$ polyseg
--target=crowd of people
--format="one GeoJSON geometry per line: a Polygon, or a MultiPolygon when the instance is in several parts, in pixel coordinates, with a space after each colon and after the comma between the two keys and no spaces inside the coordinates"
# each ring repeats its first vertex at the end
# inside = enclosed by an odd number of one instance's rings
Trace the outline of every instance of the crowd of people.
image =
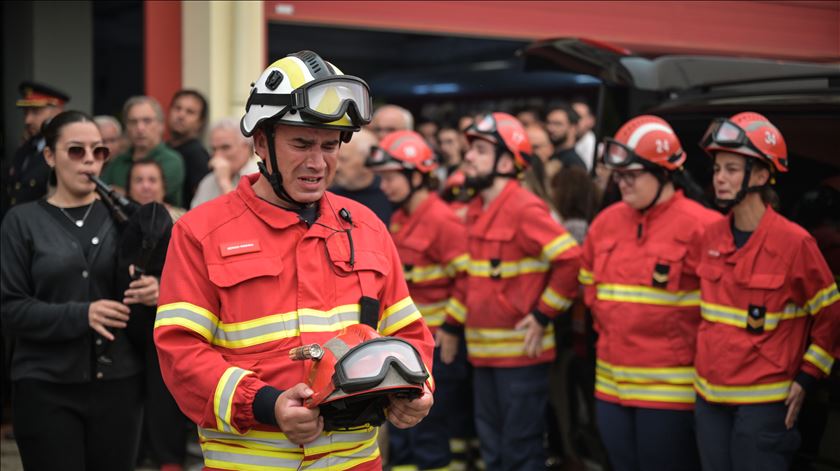
{"type": "MultiPolygon", "coordinates": [[[[840,357],[840,292],[813,236],[775,211],[774,179],[790,167],[784,136],[765,116],[747,110],[712,121],[700,144],[713,164],[713,202],[686,171],[684,144],[668,122],[652,114],[634,117],[600,144],[594,135],[595,119],[585,99],[576,98],[547,107],[472,113],[447,122],[419,119],[395,103],[373,108],[368,86],[309,50],[274,61],[254,82],[242,117],[224,118],[207,126],[208,101],[196,90],[181,90],[172,97],[167,117],[154,97],[128,98],[119,119],[66,110],[69,96],[52,87],[28,81],[21,86],[26,138],[4,175],[1,287],[4,353],[9,355],[14,432],[26,469],[131,469],[145,458],[170,471],[183,467],[188,420],[195,424],[207,469],[471,469],[479,459],[487,470],[543,470],[547,463],[545,440],[559,319],[575,307],[589,309],[597,336],[593,392],[597,426],[613,470],[787,470],[800,442],[795,422],[805,397],[840,357]],[[419,397],[390,396],[386,414],[387,440],[380,440],[378,423],[335,429],[310,405],[315,393],[304,363],[289,357],[293,348],[328,342],[347,326],[362,322],[411,345],[430,374],[419,397]],[[174,224],[162,272],[128,266],[125,283],[115,282],[122,234],[91,177],[96,176],[138,205],[161,204],[174,224]],[[139,316],[147,320],[139,342],[128,331],[139,316]]],[[[390,369],[407,378],[406,359],[392,353],[366,379],[378,384],[390,369]]]]}

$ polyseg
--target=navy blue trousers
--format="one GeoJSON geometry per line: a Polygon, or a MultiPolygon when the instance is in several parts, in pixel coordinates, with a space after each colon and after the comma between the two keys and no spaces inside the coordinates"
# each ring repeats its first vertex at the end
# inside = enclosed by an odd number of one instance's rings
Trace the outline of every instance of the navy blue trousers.
{"type": "Polygon", "coordinates": [[[693,412],[623,406],[601,400],[596,400],[596,416],[598,428],[607,451],[613,471],[695,471],[701,469],[696,446],[693,412]]]}
{"type": "Polygon", "coordinates": [[[403,465],[414,465],[419,469],[435,469],[448,467],[453,458],[450,448],[450,438],[467,438],[472,422],[471,385],[471,367],[467,361],[465,343],[463,337],[459,343],[459,351],[453,363],[447,365],[440,360],[439,348],[435,348],[434,353],[433,375],[435,380],[434,404],[428,415],[416,426],[409,429],[399,429],[389,425],[389,464],[396,466],[403,465]]]}
{"type": "Polygon", "coordinates": [[[800,436],[796,427],[788,431],[784,424],[787,408],[782,402],[764,404],[732,405],[710,403],[698,396],[695,412],[697,427],[698,445],[704,471],[780,471],[789,469],[794,455],[800,445],[800,436]]]}
{"type": "Polygon", "coordinates": [[[498,368],[476,367],[474,371],[474,396],[476,429],[480,443],[481,454],[487,470],[500,471],[545,471],[545,453],[543,443],[548,392],[548,363],[532,366],[509,368],[498,368]]]}

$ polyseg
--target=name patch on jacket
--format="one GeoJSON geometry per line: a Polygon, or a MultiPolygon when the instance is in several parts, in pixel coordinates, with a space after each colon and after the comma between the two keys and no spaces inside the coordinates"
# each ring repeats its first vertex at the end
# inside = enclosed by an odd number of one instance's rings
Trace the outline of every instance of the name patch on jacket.
{"type": "Polygon", "coordinates": [[[251,241],[231,242],[227,242],[220,244],[220,248],[221,256],[224,257],[260,251],[260,245],[258,240],[249,240],[251,241]]]}

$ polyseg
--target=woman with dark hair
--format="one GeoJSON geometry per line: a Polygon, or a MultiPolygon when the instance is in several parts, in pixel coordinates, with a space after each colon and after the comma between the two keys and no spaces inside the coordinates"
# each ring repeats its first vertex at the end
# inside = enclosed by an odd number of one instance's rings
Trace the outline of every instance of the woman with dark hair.
{"type": "Polygon", "coordinates": [[[143,276],[122,294],[115,287],[117,231],[105,205],[96,197],[95,187],[87,175],[98,175],[110,154],[92,117],[77,111],[66,111],[56,116],[45,128],[45,159],[56,175],[56,192],[48,198],[15,207],[9,212],[0,229],[0,248],[3,262],[0,268],[0,300],[3,325],[11,334],[16,345],[11,361],[11,378],[13,382],[13,420],[16,439],[25,469],[102,470],[133,470],[140,425],[141,364],[123,332],[129,320],[129,304],[157,304],[157,280],[143,276]]]}
{"type": "Polygon", "coordinates": [[[559,215],[564,226],[572,235],[578,243],[582,244],[590,223],[596,214],[600,203],[600,197],[598,189],[585,169],[574,166],[562,168],[552,179],[551,184],[552,204],[559,215]]]}
{"type": "Polygon", "coordinates": [[[729,217],[708,227],[698,249],[702,321],[698,331],[695,387],[698,394],[696,416],[698,445],[704,469],[717,471],[740,470],[788,470],[801,440],[795,424],[807,390],[819,379],[830,374],[834,360],[840,355],[840,294],[831,272],[812,235],[777,213],[770,205],[776,198],[771,186],[776,174],[788,171],[787,148],[781,132],[765,117],[752,111],[713,121],[700,144],[714,160],[713,183],[717,205],[729,211],[729,217]]]}
{"type": "Polygon", "coordinates": [[[720,219],[720,215],[689,199],[677,183],[686,156],[672,127],[659,117],[647,115],[634,118],[620,128],[614,138],[605,140],[604,160],[620,190],[622,200],[603,210],[593,221],[585,240],[579,280],[584,286],[584,300],[591,309],[595,327],[598,332],[595,393],[597,424],[613,469],[617,471],[656,471],[699,470],[692,411],[695,399],[693,387],[695,340],[700,319],[698,280],[690,249],[698,243],[706,225],[720,219]]]}

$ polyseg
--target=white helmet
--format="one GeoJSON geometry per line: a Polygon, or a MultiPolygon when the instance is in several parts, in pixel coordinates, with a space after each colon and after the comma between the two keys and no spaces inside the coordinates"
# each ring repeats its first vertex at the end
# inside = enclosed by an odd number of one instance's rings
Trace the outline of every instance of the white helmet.
{"type": "Polygon", "coordinates": [[[368,85],[360,78],[343,74],[339,69],[312,51],[301,51],[276,61],[267,68],[253,85],[246,107],[246,112],[241,121],[241,131],[246,136],[252,136],[257,128],[266,121],[291,125],[341,130],[342,141],[348,142],[352,133],[359,130],[361,126],[370,122],[372,103],[368,85]]]}

